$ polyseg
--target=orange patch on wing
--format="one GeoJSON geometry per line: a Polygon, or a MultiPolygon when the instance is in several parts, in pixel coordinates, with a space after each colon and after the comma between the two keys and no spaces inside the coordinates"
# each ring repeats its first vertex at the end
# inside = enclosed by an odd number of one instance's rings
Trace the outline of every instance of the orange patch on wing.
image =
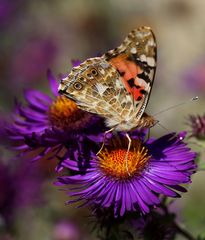
{"type": "Polygon", "coordinates": [[[135,84],[136,84],[137,80],[136,78],[138,74],[142,72],[142,71],[138,65],[136,65],[136,63],[132,61],[127,59],[129,55],[125,54],[121,54],[116,57],[113,58],[109,61],[111,65],[115,67],[122,75],[121,78],[125,87],[128,92],[132,94],[135,100],[140,96],[142,96],[142,93],[141,95],[140,91],[142,89],[144,88],[136,89],[135,87],[130,87],[129,83],[128,85],[128,80],[133,79],[135,84]]]}
{"type": "Polygon", "coordinates": [[[141,101],[143,99],[144,95],[144,94],[139,91],[144,90],[144,86],[142,86],[139,88],[134,87],[133,90],[133,96],[136,101],[141,101]]]}

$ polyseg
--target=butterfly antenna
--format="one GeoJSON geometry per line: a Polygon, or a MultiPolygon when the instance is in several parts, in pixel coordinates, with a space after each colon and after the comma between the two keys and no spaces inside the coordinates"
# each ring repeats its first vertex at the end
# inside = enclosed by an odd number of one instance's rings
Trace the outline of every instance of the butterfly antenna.
{"type": "Polygon", "coordinates": [[[158,125],[168,133],[170,133],[170,130],[164,126],[163,126],[158,120],[156,124],[158,125]]]}
{"type": "Polygon", "coordinates": [[[184,105],[188,103],[199,99],[199,97],[197,96],[194,97],[186,101],[184,101],[175,105],[169,107],[158,112],[153,115],[154,116],[155,116],[168,111],[174,108],[176,108],[180,106],[184,105]]]}

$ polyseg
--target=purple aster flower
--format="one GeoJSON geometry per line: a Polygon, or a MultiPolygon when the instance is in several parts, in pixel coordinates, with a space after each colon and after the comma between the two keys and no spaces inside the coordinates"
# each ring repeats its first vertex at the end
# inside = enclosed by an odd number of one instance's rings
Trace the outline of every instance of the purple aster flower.
{"type": "Polygon", "coordinates": [[[104,126],[103,120],[93,114],[80,110],[74,102],[62,96],[58,96],[57,90],[58,84],[50,71],[48,71],[48,78],[53,96],[51,97],[37,90],[26,90],[24,95],[27,104],[23,106],[16,102],[16,109],[13,115],[13,121],[8,128],[8,135],[10,140],[15,144],[14,149],[21,151],[25,155],[27,152],[30,159],[31,157],[30,151],[32,151],[32,159],[36,160],[45,156],[50,159],[57,156],[62,160],[65,156],[65,148],[66,150],[66,157],[70,157],[72,159],[78,159],[87,154],[89,154],[88,148],[95,146],[90,144],[90,141],[95,139],[99,134],[102,135],[102,130],[104,126]],[[79,153],[80,150],[81,156],[79,153]]]}
{"type": "Polygon", "coordinates": [[[205,139],[205,114],[201,116],[199,115],[190,115],[188,120],[188,124],[191,128],[191,137],[194,137],[200,140],[205,139]]]}
{"type": "MultiPolygon", "coordinates": [[[[68,202],[84,200],[87,204],[98,207],[109,208],[113,210],[115,216],[122,216],[127,212],[139,211],[144,214],[149,213],[150,207],[158,205],[160,202],[159,194],[170,197],[181,197],[176,191],[186,192],[186,189],[180,186],[180,184],[191,183],[190,177],[197,167],[194,161],[196,153],[191,151],[182,140],[184,136],[184,132],[179,135],[169,134],[157,139],[149,139],[143,143],[142,140],[132,136],[132,145],[127,157],[127,163],[125,159],[127,151],[127,141],[123,136],[119,137],[114,137],[110,142],[97,156],[94,153],[85,174],[78,174],[74,176],[68,176],[60,177],[56,185],[63,186],[70,183],[72,186],[71,190],[68,194],[76,199],[68,202]]],[[[70,169],[76,171],[80,170],[76,161],[67,160],[63,163],[70,169]]]]}

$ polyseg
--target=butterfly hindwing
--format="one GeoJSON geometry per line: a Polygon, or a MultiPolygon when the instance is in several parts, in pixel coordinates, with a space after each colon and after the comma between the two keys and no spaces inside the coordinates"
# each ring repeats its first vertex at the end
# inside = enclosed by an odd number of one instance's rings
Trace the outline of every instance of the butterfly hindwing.
{"type": "Polygon", "coordinates": [[[83,110],[101,115],[103,117],[111,124],[112,121],[112,126],[118,124],[129,116],[134,113],[134,108],[132,108],[132,97],[127,92],[120,80],[120,75],[116,69],[110,64],[102,58],[92,58],[87,60],[81,64],[77,67],[73,68],[68,78],[64,79],[61,84],[61,88],[64,88],[64,94],[69,98],[75,101],[79,107],[83,110]]]}

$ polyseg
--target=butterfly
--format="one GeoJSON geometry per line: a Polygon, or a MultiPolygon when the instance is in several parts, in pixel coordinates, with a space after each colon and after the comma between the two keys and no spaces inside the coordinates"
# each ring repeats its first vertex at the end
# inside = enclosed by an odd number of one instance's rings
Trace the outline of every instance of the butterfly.
{"type": "Polygon", "coordinates": [[[73,68],[68,76],[61,80],[59,87],[59,93],[64,95],[75,102],[80,109],[102,116],[105,120],[105,122],[110,131],[125,131],[127,137],[130,143],[131,140],[127,132],[137,128],[149,127],[149,128],[155,125],[156,121],[152,116],[148,115],[145,111],[150,95],[152,88],[156,69],[157,47],[155,37],[150,27],[143,26],[130,32],[120,46],[107,52],[100,57],[89,58],[78,66],[73,68]]]}

